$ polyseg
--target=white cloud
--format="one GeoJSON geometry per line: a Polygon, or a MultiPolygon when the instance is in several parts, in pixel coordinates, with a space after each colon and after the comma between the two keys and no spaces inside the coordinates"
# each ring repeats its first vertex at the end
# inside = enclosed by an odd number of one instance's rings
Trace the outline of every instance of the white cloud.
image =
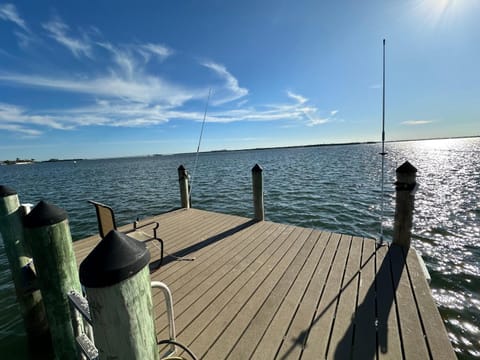
{"type": "Polygon", "coordinates": [[[109,98],[122,98],[126,101],[141,102],[145,103],[156,102],[173,106],[179,106],[192,99],[203,98],[204,90],[190,89],[182,87],[178,85],[172,84],[158,77],[148,76],[140,76],[136,78],[125,79],[114,74],[108,77],[101,77],[90,79],[61,78],[23,75],[19,74],[0,74],[0,81],[9,82],[16,84],[21,84],[30,86],[47,88],[55,90],[60,90],[75,93],[80,93],[109,98]]]}
{"type": "Polygon", "coordinates": [[[432,120],[408,120],[410,121],[405,121],[401,123],[402,125],[413,126],[424,125],[429,124],[435,122],[432,120]]]}
{"type": "Polygon", "coordinates": [[[69,30],[69,26],[62,21],[59,17],[55,17],[54,19],[42,25],[44,29],[48,31],[50,37],[51,37],[72,52],[75,57],[80,58],[82,54],[87,57],[92,57],[92,51],[91,46],[88,40],[84,34],[84,39],[75,38],[68,35],[67,33],[69,30]]]}
{"type": "Polygon", "coordinates": [[[15,6],[12,4],[0,4],[0,19],[7,21],[10,21],[14,23],[25,31],[29,32],[29,29],[25,22],[19,15],[17,11],[15,6]]]}
{"type": "Polygon", "coordinates": [[[41,135],[42,133],[41,131],[24,127],[17,124],[1,124],[0,122],[0,129],[21,134],[26,135],[29,137],[36,137],[41,135]]]}
{"type": "Polygon", "coordinates": [[[44,116],[36,114],[29,114],[24,108],[10,104],[0,103],[0,128],[6,130],[18,132],[30,135],[39,135],[42,133],[37,129],[32,129],[32,125],[60,129],[66,129],[66,127],[62,125],[62,123],[49,116],[44,116]]]}
{"type": "Polygon", "coordinates": [[[213,71],[218,75],[224,80],[224,86],[214,91],[215,95],[215,99],[212,103],[215,105],[219,105],[236,100],[248,95],[248,89],[240,87],[237,79],[228,71],[224,65],[219,64],[210,61],[202,63],[203,66],[213,71]]]}
{"type": "Polygon", "coordinates": [[[162,44],[158,44],[148,43],[138,46],[137,51],[144,57],[147,62],[150,60],[150,55],[155,55],[162,61],[174,54],[174,51],[168,47],[162,44]]]}
{"type": "Polygon", "coordinates": [[[12,4],[0,4],[0,19],[6,21],[12,22],[20,28],[13,31],[14,35],[17,37],[18,41],[20,47],[25,48],[27,47],[34,41],[35,37],[27,25],[24,19],[20,17],[17,11],[15,6],[12,4]]]}
{"type": "MultiPolygon", "coordinates": [[[[113,44],[103,38],[101,33],[96,27],[78,37],[72,36],[70,27],[57,17],[41,26],[48,32],[39,35],[51,37],[81,61],[87,56],[89,68],[95,69],[95,73],[77,73],[70,77],[60,76],[50,69],[42,73],[33,74],[0,72],[0,82],[7,83],[23,87],[40,88],[55,92],[83,95],[81,99],[87,105],[67,108],[63,107],[35,111],[11,104],[0,104],[0,124],[4,130],[31,135],[40,135],[43,129],[54,129],[69,130],[85,126],[142,127],[164,124],[172,120],[203,121],[203,106],[197,106],[193,112],[190,101],[205,101],[209,86],[198,87],[171,80],[167,81],[161,74],[158,62],[163,62],[176,52],[161,43],[113,44]],[[157,60],[155,73],[151,73],[146,65],[153,60],[157,60]]],[[[247,97],[249,90],[240,86],[239,80],[223,65],[212,61],[205,61],[202,66],[215,74],[217,84],[211,86],[213,91],[211,106],[208,112],[207,122],[225,123],[239,122],[281,121],[284,126],[287,122],[305,126],[319,125],[330,121],[338,110],[330,110],[330,117],[323,116],[316,106],[309,104],[308,97],[287,90],[285,101],[277,104],[259,105],[253,106],[247,97]],[[220,111],[217,105],[222,105],[220,111]]]]}
{"type": "Polygon", "coordinates": [[[307,102],[309,100],[301,95],[297,94],[296,94],[290,91],[287,91],[287,96],[295,100],[300,104],[303,104],[307,102]]]}

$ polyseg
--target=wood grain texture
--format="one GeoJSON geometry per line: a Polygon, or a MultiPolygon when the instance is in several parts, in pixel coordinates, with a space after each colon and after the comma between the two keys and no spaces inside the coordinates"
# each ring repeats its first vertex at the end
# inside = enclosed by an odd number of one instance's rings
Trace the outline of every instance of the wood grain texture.
{"type": "MultiPolygon", "coordinates": [[[[311,359],[330,358],[433,359],[454,358],[453,351],[417,259],[409,253],[405,257],[401,247],[385,245],[379,247],[374,240],[267,222],[255,222],[243,217],[215,213],[194,209],[182,209],[145,220],[160,222],[159,235],[165,242],[165,249],[168,254],[195,257],[194,261],[168,261],[158,270],[150,274],[151,279],[165,282],[171,289],[173,296],[178,340],[187,345],[202,359],[311,359]]],[[[157,339],[169,337],[163,295],[153,292],[157,339]]],[[[78,258],[84,257],[99,238],[93,237],[74,244],[78,258]]],[[[156,249],[150,248],[153,257],[156,249]]]]}

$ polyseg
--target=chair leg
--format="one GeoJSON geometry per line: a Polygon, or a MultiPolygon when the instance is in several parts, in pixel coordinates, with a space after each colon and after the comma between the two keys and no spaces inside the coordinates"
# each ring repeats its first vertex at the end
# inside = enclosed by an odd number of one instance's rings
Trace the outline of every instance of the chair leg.
{"type": "Polygon", "coordinates": [[[158,267],[158,268],[162,265],[164,254],[164,244],[162,239],[158,238],[159,239],[155,239],[159,241],[160,245],[160,261],[158,267]]]}

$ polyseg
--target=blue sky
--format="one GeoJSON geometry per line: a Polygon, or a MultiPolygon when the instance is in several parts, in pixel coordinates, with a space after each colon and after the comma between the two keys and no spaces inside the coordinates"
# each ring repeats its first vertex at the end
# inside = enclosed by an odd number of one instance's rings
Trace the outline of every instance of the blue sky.
{"type": "Polygon", "coordinates": [[[87,158],[192,152],[196,150],[209,88],[211,95],[201,150],[231,149],[379,140],[381,132],[382,76],[382,39],[387,38],[386,140],[480,135],[480,24],[480,2],[476,0],[383,0],[345,1],[291,0],[195,1],[186,0],[126,1],[30,1],[0,2],[0,159],[29,158],[87,158]]]}

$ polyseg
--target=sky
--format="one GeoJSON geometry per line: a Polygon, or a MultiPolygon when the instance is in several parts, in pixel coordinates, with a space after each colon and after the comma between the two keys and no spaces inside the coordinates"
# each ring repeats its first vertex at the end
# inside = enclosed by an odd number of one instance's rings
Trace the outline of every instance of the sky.
{"type": "Polygon", "coordinates": [[[351,142],[377,141],[381,139],[382,109],[382,40],[386,38],[386,97],[385,120],[386,140],[480,135],[480,1],[476,0],[252,0],[232,1],[212,0],[92,1],[28,1],[0,2],[0,160],[23,158],[42,160],[53,158],[95,158],[193,152],[197,149],[206,108],[205,126],[201,144],[201,151],[351,142]]]}

